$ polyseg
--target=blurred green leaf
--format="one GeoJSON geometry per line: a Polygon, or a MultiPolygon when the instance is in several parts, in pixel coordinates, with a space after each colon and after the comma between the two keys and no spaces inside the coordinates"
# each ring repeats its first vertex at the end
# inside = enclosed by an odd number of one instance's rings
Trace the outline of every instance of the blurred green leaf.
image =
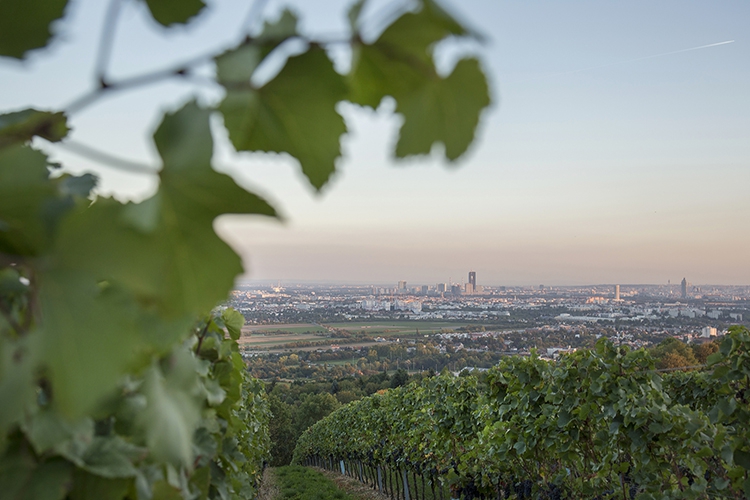
{"type": "Polygon", "coordinates": [[[227,85],[227,95],[219,106],[231,141],[238,151],[287,152],[299,161],[303,172],[314,187],[320,189],[329,179],[335,169],[335,161],[340,155],[340,136],[346,132],[344,120],[335,110],[336,104],[346,98],[347,90],[343,77],[334,70],[333,65],[322,48],[312,48],[307,52],[290,58],[279,74],[260,89],[242,88],[227,85]]]}
{"type": "Polygon", "coordinates": [[[72,464],[57,457],[37,465],[32,455],[22,448],[13,450],[0,458],[0,491],[3,499],[14,500],[60,500],[66,497],[73,469],[72,464]]]}
{"type": "Polygon", "coordinates": [[[6,147],[12,144],[24,143],[36,136],[43,138],[51,142],[58,142],[66,136],[69,130],[66,117],[63,112],[45,112],[32,109],[26,109],[21,111],[0,115],[0,148],[6,147]]]}
{"type": "Polygon", "coordinates": [[[88,197],[93,189],[98,185],[98,178],[92,174],[87,173],[80,176],[74,176],[66,175],[61,178],[59,189],[61,193],[66,196],[74,196],[84,198],[88,197]]]}
{"type": "Polygon", "coordinates": [[[217,69],[217,81],[228,87],[249,87],[250,79],[258,66],[265,58],[271,52],[287,39],[297,35],[297,18],[290,10],[285,9],[279,19],[275,22],[265,22],[263,30],[259,36],[223,53],[215,58],[217,69]]]}
{"type": "Polygon", "coordinates": [[[79,465],[83,464],[82,456],[94,439],[94,424],[90,418],[83,418],[75,422],[65,419],[51,408],[47,407],[41,409],[31,417],[26,419],[22,427],[29,441],[39,456],[54,450],[79,465]]]}
{"type": "Polygon", "coordinates": [[[27,146],[14,145],[0,149],[0,252],[15,255],[35,255],[46,249],[49,242],[50,228],[44,207],[56,196],[55,185],[48,180],[47,158],[44,154],[27,146]]]}
{"type": "Polygon", "coordinates": [[[393,96],[398,101],[399,97],[410,92],[421,85],[427,80],[437,77],[433,61],[434,46],[438,42],[450,36],[461,36],[471,34],[468,30],[462,26],[433,1],[423,0],[419,11],[415,13],[406,13],[388,27],[373,44],[355,46],[351,77],[351,92],[350,99],[355,103],[376,108],[384,96],[393,96]]]}
{"type": "Polygon", "coordinates": [[[153,500],[185,500],[179,489],[165,481],[158,481],[154,484],[153,491],[153,500]]]}
{"type": "Polygon", "coordinates": [[[144,459],[148,451],[132,444],[117,436],[102,437],[96,436],[82,457],[84,464],[82,468],[95,475],[108,478],[127,478],[136,476],[137,472],[134,464],[144,459]]]}
{"type": "Polygon", "coordinates": [[[170,26],[176,24],[185,24],[192,18],[200,13],[206,4],[201,0],[144,0],[153,17],[156,21],[164,26],[170,26]]]}
{"type": "Polygon", "coordinates": [[[154,136],[156,146],[164,161],[164,167],[160,174],[161,189],[158,195],[161,209],[161,221],[155,247],[162,256],[164,267],[157,279],[166,285],[166,297],[172,306],[196,315],[211,309],[219,301],[225,299],[234,282],[234,277],[243,271],[239,256],[214,233],[213,224],[214,218],[227,213],[238,213],[276,216],[275,211],[265,200],[239,187],[230,176],[218,173],[211,168],[213,145],[209,124],[209,111],[200,109],[195,103],[189,103],[175,114],[167,115],[154,136]]]}
{"type": "Polygon", "coordinates": [[[446,78],[431,80],[409,94],[398,98],[396,111],[404,115],[404,120],[396,150],[396,156],[402,157],[429,153],[434,142],[442,142],[445,147],[445,155],[450,160],[455,160],[465,152],[473,140],[481,111],[490,104],[489,91],[485,77],[476,59],[465,59],[458,62],[452,74],[446,78]]]}
{"type": "Polygon", "coordinates": [[[42,329],[44,358],[49,368],[56,406],[68,417],[75,418],[83,415],[92,410],[105,394],[114,389],[116,384],[145,347],[141,337],[137,305],[127,294],[112,288],[101,289],[92,275],[72,270],[56,270],[46,273],[39,295],[42,313],[42,329]]]}
{"type": "Polygon", "coordinates": [[[187,323],[225,298],[242,266],[239,257],[213,232],[213,219],[224,213],[255,213],[273,215],[274,211],[264,200],[240,188],[229,176],[215,172],[210,165],[213,148],[208,121],[209,112],[189,104],[176,114],[166,116],[154,138],[165,164],[161,174],[161,189],[153,198],[140,204],[122,205],[112,200],[102,199],[73,213],[61,227],[55,248],[58,257],[51,261],[41,288],[45,345],[57,402],[66,415],[77,415],[89,410],[159,338],[165,347],[184,336],[187,323]],[[157,307],[161,317],[140,308],[144,302],[157,307]]]}
{"type": "Polygon", "coordinates": [[[232,308],[227,308],[222,311],[222,319],[232,340],[237,341],[241,335],[241,330],[245,322],[244,316],[238,311],[232,308]]]}
{"type": "Polygon", "coordinates": [[[67,0],[2,0],[0,4],[0,56],[8,56],[20,59],[24,57],[28,51],[46,46],[51,37],[50,24],[61,17],[67,4],[67,0]]]}
{"type": "Polygon", "coordinates": [[[70,496],[71,500],[122,500],[130,489],[132,483],[132,479],[112,478],[102,477],[77,468],[73,475],[73,486],[70,496]]]}
{"type": "Polygon", "coordinates": [[[34,375],[36,366],[35,354],[38,347],[32,345],[37,339],[37,335],[30,335],[13,342],[4,335],[0,335],[0,403],[0,454],[2,453],[5,435],[10,426],[19,421],[36,397],[36,389],[34,375]],[[30,348],[30,344],[35,348],[30,348]]]}
{"type": "Polygon", "coordinates": [[[193,362],[185,350],[177,350],[173,360],[176,365],[165,374],[158,366],[153,366],[146,375],[144,390],[147,400],[147,405],[141,416],[141,424],[145,430],[147,445],[154,458],[178,466],[191,466],[193,457],[192,442],[193,433],[200,418],[200,406],[191,388],[197,383],[197,374],[193,362]]]}
{"type": "Polygon", "coordinates": [[[733,456],[734,462],[738,465],[742,467],[747,471],[750,471],[750,452],[738,449],[736,449],[733,456]]]}

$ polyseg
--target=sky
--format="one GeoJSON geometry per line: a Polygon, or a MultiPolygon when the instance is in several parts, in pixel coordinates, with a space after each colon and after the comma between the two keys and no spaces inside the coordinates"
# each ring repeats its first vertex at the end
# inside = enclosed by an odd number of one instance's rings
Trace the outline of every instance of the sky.
{"type": "MultiPolygon", "coordinates": [[[[478,285],[565,285],[615,283],[677,283],[684,277],[693,284],[750,284],[750,39],[750,3],[743,0],[718,2],[671,0],[651,2],[453,0],[441,2],[466,23],[485,34],[488,42],[442,44],[438,61],[446,70],[463,54],[477,54],[490,81],[494,105],[483,114],[473,146],[456,164],[448,164],[437,155],[397,162],[391,155],[401,121],[387,99],[376,112],[343,103],[338,108],[349,128],[333,180],[318,194],[301,175],[297,162],[286,155],[234,153],[221,127],[215,127],[217,167],[272,202],[286,218],[284,223],[253,217],[225,216],[214,223],[219,234],[242,255],[247,270],[242,280],[395,284],[399,279],[415,285],[466,281],[469,269],[477,272],[478,285]]],[[[73,2],[50,50],[35,52],[24,64],[0,58],[0,111],[10,111],[30,106],[53,109],[63,107],[90,87],[106,1],[81,0],[73,2]]],[[[237,43],[249,1],[214,0],[199,20],[186,28],[162,29],[149,19],[141,2],[128,2],[119,17],[108,71],[115,79],[166,66],[207,50],[228,48],[237,43]]],[[[130,92],[115,94],[72,116],[72,139],[157,168],[159,160],[150,137],[165,111],[174,110],[196,95],[203,103],[216,104],[223,96],[219,87],[169,81],[130,92]]],[[[156,190],[157,176],[121,172],[56,147],[43,146],[72,172],[95,171],[101,178],[100,195],[137,200],[148,196],[156,190]]],[[[285,5],[300,13],[302,31],[313,36],[345,33],[347,0],[270,0],[263,15],[274,18],[285,5]]],[[[365,16],[374,16],[394,0],[373,0],[365,16]]],[[[331,53],[339,69],[346,69],[347,53],[331,53]]]]}

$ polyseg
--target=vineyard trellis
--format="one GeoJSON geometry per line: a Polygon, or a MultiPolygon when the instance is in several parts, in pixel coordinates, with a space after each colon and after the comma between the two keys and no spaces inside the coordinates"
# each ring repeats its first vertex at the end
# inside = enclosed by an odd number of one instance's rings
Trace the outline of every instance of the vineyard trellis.
{"type": "Polygon", "coordinates": [[[396,498],[422,499],[451,498],[475,499],[516,498],[642,498],[750,498],[750,330],[732,326],[719,351],[711,356],[704,371],[659,373],[647,351],[616,347],[602,338],[594,350],[578,351],[551,363],[534,356],[508,358],[488,372],[486,384],[479,384],[476,377],[445,374],[351,403],[326,417],[302,434],[295,451],[295,462],[343,471],[396,498]]]}

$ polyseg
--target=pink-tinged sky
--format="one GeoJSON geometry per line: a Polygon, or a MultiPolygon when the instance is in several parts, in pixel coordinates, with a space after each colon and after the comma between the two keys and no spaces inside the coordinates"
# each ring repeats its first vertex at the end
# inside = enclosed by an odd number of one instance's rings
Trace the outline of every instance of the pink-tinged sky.
{"type": "MultiPolygon", "coordinates": [[[[478,282],[485,285],[679,282],[750,284],[750,49],[750,3],[741,0],[724,2],[644,1],[621,2],[461,0],[450,7],[491,39],[487,47],[461,46],[460,51],[479,52],[491,80],[495,106],[485,114],[474,147],[454,168],[433,157],[397,163],[389,155],[400,123],[387,101],[376,114],[346,104],[339,107],[353,133],[342,141],[344,152],[337,175],[319,196],[313,192],[290,157],[234,153],[219,132],[216,159],[242,183],[264,194],[286,215],[286,224],[230,216],[216,223],[221,233],[246,259],[250,279],[396,283],[401,278],[415,284],[465,280],[469,269],[477,270],[478,282]],[[685,51],[726,41],[731,43],[685,51]]],[[[70,25],[60,26],[62,36],[50,54],[36,54],[26,66],[0,59],[0,110],[61,106],[88,86],[105,2],[82,0],[74,3],[70,25]]],[[[110,98],[74,118],[74,139],[156,166],[157,158],[149,137],[163,110],[176,108],[197,92],[205,102],[216,102],[222,91],[175,82],[110,98]]],[[[210,47],[230,47],[247,9],[246,1],[213,1],[208,16],[190,29],[177,29],[170,39],[148,21],[141,7],[127,7],[118,30],[111,70],[120,77],[171,63],[210,47]]],[[[102,192],[133,198],[146,196],[156,186],[154,177],[114,172],[62,151],[55,156],[75,171],[94,170],[103,176],[102,192]]],[[[346,1],[289,1],[301,15],[305,32],[329,34],[345,30],[346,1]]],[[[284,3],[271,0],[266,12],[273,17],[284,3]]],[[[347,54],[336,54],[340,64],[347,54]]]]}

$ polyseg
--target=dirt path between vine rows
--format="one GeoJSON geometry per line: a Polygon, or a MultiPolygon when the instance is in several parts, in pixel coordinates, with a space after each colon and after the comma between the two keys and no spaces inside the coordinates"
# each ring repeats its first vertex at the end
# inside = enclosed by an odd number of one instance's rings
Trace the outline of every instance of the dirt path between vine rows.
{"type": "Polygon", "coordinates": [[[272,467],[267,467],[263,473],[259,490],[256,500],[276,500],[279,496],[279,491],[273,471],[272,467]]]}
{"type": "MultiPolygon", "coordinates": [[[[336,484],[339,489],[361,500],[389,500],[388,496],[379,493],[367,486],[352,478],[334,472],[319,468],[311,467],[311,469],[321,473],[336,484]]],[[[274,469],[269,467],[265,469],[261,482],[257,500],[278,500],[280,497],[280,491],[277,484],[277,480],[274,474],[274,469]]]]}
{"type": "Polygon", "coordinates": [[[355,479],[343,475],[336,472],[326,470],[321,468],[311,467],[313,469],[323,474],[337,485],[338,488],[362,500],[389,500],[389,497],[374,490],[371,487],[364,484],[355,479]]]}

